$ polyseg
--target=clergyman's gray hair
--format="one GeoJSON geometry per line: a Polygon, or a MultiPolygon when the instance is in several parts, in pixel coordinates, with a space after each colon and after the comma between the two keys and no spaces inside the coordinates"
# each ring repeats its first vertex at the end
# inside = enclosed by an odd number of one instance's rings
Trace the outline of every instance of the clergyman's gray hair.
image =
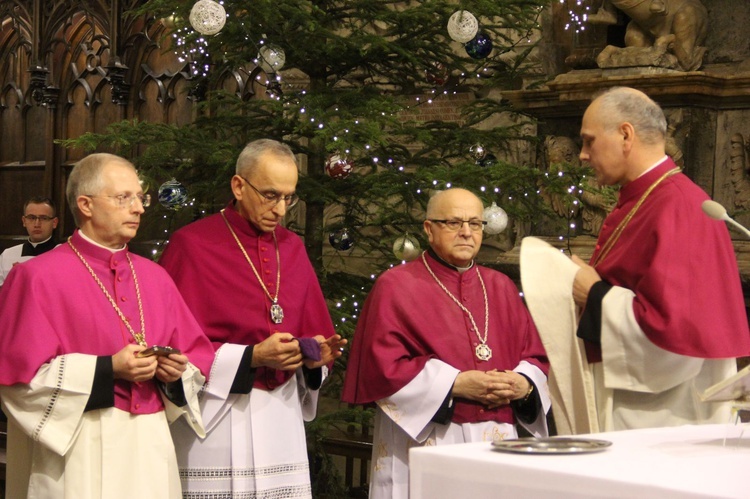
{"type": "Polygon", "coordinates": [[[593,99],[599,101],[600,107],[600,114],[609,128],[617,127],[624,122],[631,123],[642,142],[651,145],[666,141],[667,131],[667,120],[661,107],[644,93],[628,87],[612,87],[597,94],[593,99]]]}
{"type": "Polygon", "coordinates": [[[77,226],[80,226],[80,215],[77,205],[77,198],[82,195],[93,195],[99,193],[103,187],[102,171],[107,164],[112,163],[117,163],[131,168],[135,171],[135,166],[129,161],[119,156],[107,153],[95,153],[85,157],[75,164],[67,180],[66,193],[66,198],[77,226]]]}
{"type": "Polygon", "coordinates": [[[251,177],[258,163],[259,158],[266,153],[270,153],[282,157],[287,157],[293,161],[296,166],[297,164],[296,156],[288,145],[278,141],[270,139],[258,139],[247,144],[239,156],[236,163],[236,174],[246,177],[251,177]]]}

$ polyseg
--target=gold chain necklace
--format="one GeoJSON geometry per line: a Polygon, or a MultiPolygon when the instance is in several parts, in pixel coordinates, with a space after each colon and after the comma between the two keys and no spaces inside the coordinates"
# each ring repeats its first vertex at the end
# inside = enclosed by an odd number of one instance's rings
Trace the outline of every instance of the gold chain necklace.
{"type": "Polygon", "coordinates": [[[137,343],[144,347],[148,346],[145,340],[145,325],[143,308],[139,286],[136,274],[130,257],[127,251],[125,254],[131,270],[134,281],[139,312],[141,331],[140,333],[136,333],[123,313],[107,290],[102,282],[80,252],[76,249],[72,241],[70,236],[67,241],[68,244],[81,261],[100,288],[120,318],[123,323],[137,343]]]}
{"type": "Polygon", "coordinates": [[[484,300],[485,312],[485,318],[484,337],[480,336],[479,330],[472,313],[448,290],[433,272],[427,262],[424,251],[421,256],[423,262],[428,272],[440,287],[460,308],[464,312],[468,315],[478,339],[480,343],[475,349],[475,354],[478,359],[482,361],[488,361],[492,356],[492,352],[490,348],[486,343],[488,338],[489,310],[486,288],[480,273],[478,267],[475,267],[478,278],[482,288],[484,300]]]}
{"type": "Polygon", "coordinates": [[[270,313],[271,318],[274,323],[279,324],[283,321],[284,316],[284,312],[282,308],[278,303],[278,299],[280,290],[280,282],[281,268],[279,248],[275,232],[272,232],[276,253],[277,268],[276,291],[276,295],[272,296],[266,287],[249,256],[244,248],[235,232],[228,221],[224,213],[224,208],[220,212],[223,219],[229,230],[252,270],[264,292],[272,302],[270,313]]]}
{"type": "Polygon", "coordinates": [[[625,228],[653,190],[665,179],[681,171],[680,167],[676,167],[664,174],[653,183],[649,187],[644,193],[633,208],[628,213],[622,221],[617,226],[602,248],[602,250],[597,256],[592,266],[596,267],[608,254],[609,252],[618,240],[625,228]]]}

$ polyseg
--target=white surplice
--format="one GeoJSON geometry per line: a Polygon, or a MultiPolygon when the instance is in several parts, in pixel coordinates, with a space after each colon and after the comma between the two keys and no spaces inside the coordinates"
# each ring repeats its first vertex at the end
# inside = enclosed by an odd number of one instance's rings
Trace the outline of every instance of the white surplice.
{"type": "MultiPolygon", "coordinates": [[[[456,377],[460,371],[440,360],[430,359],[420,373],[403,388],[390,397],[377,401],[377,411],[375,417],[374,440],[371,468],[372,472],[370,490],[370,499],[408,499],[408,452],[413,447],[499,440],[518,437],[517,430],[513,424],[492,422],[439,424],[431,421],[452,388],[456,377]]],[[[545,415],[551,404],[546,390],[547,380],[543,372],[532,364],[523,361],[513,370],[529,377],[538,389],[542,402],[542,408],[536,421],[529,425],[521,423],[532,434],[539,437],[548,435],[545,415]]]]}
{"type": "Polygon", "coordinates": [[[713,385],[737,373],[736,359],[704,359],[676,354],[658,347],[652,343],[638,325],[633,312],[634,292],[615,286],[604,297],[602,305],[602,327],[601,332],[602,362],[592,364],[599,407],[605,404],[605,413],[612,412],[611,423],[601,425],[601,431],[608,431],[702,423],[725,423],[731,419],[731,402],[718,402],[710,403],[700,401],[698,394],[713,385]]]}
{"type": "Polygon", "coordinates": [[[34,256],[21,256],[24,244],[20,244],[6,249],[0,255],[0,286],[1,286],[14,265],[31,259],[34,256]]]}
{"type": "Polygon", "coordinates": [[[306,388],[301,370],[285,383],[270,392],[254,388],[249,394],[229,394],[246,346],[226,343],[218,349],[209,379],[201,396],[200,402],[207,435],[206,439],[198,439],[181,420],[171,426],[178,458],[184,498],[243,498],[258,497],[311,498],[311,490],[304,422],[312,420],[316,414],[318,391],[306,388]]]}
{"type": "Polygon", "coordinates": [[[736,373],[736,359],[704,359],[676,354],[658,347],[650,341],[637,323],[633,311],[634,292],[614,285],[603,298],[601,333],[602,362],[588,363],[582,341],[576,336],[577,324],[572,288],[578,266],[558,250],[541,240],[527,236],[521,245],[521,279],[526,302],[550,358],[550,390],[557,429],[560,434],[597,432],[701,423],[724,423],[731,419],[731,402],[701,402],[698,393],[736,373]]]}
{"type": "Polygon", "coordinates": [[[182,497],[174,448],[170,435],[168,418],[184,416],[191,422],[185,425],[203,433],[196,395],[205,378],[190,363],[182,378],[184,391],[190,403],[184,408],[176,407],[164,398],[171,416],[165,411],[149,414],[134,415],[116,408],[99,409],[83,412],[91,394],[97,356],[82,354],[68,354],[57,357],[41,368],[31,383],[0,387],[3,410],[8,414],[7,477],[6,497],[16,499],[24,498],[35,499],[130,499],[135,497],[147,499],[177,499],[182,497]]]}

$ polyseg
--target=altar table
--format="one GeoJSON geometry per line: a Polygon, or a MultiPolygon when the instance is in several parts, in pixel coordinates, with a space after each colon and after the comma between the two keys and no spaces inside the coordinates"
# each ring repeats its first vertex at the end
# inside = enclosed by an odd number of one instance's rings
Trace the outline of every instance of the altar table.
{"type": "Polygon", "coordinates": [[[489,442],[413,448],[410,452],[410,499],[552,498],[556,499],[575,498],[750,498],[750,424],[698,425],[602,433],[585,436],[611,441],[612,445],[601,452],[561,455],[508,453],[494,450],[489,442]]]}

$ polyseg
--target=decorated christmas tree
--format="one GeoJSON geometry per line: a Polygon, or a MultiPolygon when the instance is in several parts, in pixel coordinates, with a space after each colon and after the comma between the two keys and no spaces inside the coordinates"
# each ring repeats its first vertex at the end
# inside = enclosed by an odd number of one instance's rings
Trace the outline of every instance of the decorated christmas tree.
{"type": "MultiPolygon", "coordinates": [[[[251,139],[268,137],[286,141],[301,156],[303,172],[298,189],[302,202],[287,224],[303,236],[310,258],[325,283],[333,270],[367,276],[415,255],[423,244],[420,218],[431,191],[457,184],[481,194],[496,220],[511,220],[506,243],[512,246],[518,232],[541,220],[548,204],[542,190],[567,196],[581,175],[551,176],[535,164],[534,154],[516,154],[519,149],[535,149],[532,120],[511,111],[501,97],[504,89],[527,87],[542,77],[532,58],[545,0],[496,0],[464,2],[433,0],[415,2],[363,1],[201,1],[151,0],[132,14],[170,27],[160,42],[164,50],[176,52],[192,76],[189,96],[199,102],[196,119],[184,126],[125,121],[111,126],[109,135],[84,135],[72,142],[89,150],[105,147],[133,158],[154,190],[167,179],[177,179],[163,188],[164,211],[149,214],[160,230],[143,231],[146,237],[166,240],[173,229],[222,206],[228,197],[228,184],[238,152],[251,139]],[[239,91],[225,91],[227,78],[239,83],[239,91]],[[175,212],[187,203],[192,209],[175,212]]],[[[503,222],[486,233],[487,238],[506,228],[503,222]]]]}
{"type": "MultiPolygon", "coordinates": [[[[331,305],[331,312],[340,334],[351,337],[358,313],[375,275],[391,266],[417,256],[426,245],[420,229],[430,192],[455,185],[471,189],[483,198],[489,223],[485,241],[506,230],[505,240],[510,250],[520,235],[537,225],[568,235],[577,215],[584,173],[571,167],[553,174],[536,165],[535,155],[517,151],[536,151],[533,120],[513,112],[502,98],[502,90],[528,88],[543,78],[533,58],[546,0],[413,1],[361,0],[334,1],[266,0],[187,1],[150,0],[131,15],[170,27],[161,42],[163,49],[176,52],[191,75],[189,97],[198,101],[196,119],[184,126],[128,121],[113,124],[106,135],[85,135],[68,144],[90,150],[106,148],[132,158],[162,204],[147,215],[152,227],[147,236],[159,247],[175,228],[221,208],[230,197],[228,186],[239,150],[250,140],[268,137],[287,142],[300,157],[302,170],[297,192],[302,200],[288,217],[287,226],[301,234],[331,305]],[[565,209],[560,227],[551,222],[550,195],[565,209]],[[227,91],[226,80],[232,79],[240,91],[227,91]]],[[[309,430],[313,436],[319,428],[352,424],[354,411],[321,415],[309,430]]],[[[336,399],[338,383],[327,385],[336,399]]],[[[342,375],[346,357],[336,371],[342,375]]]]}

